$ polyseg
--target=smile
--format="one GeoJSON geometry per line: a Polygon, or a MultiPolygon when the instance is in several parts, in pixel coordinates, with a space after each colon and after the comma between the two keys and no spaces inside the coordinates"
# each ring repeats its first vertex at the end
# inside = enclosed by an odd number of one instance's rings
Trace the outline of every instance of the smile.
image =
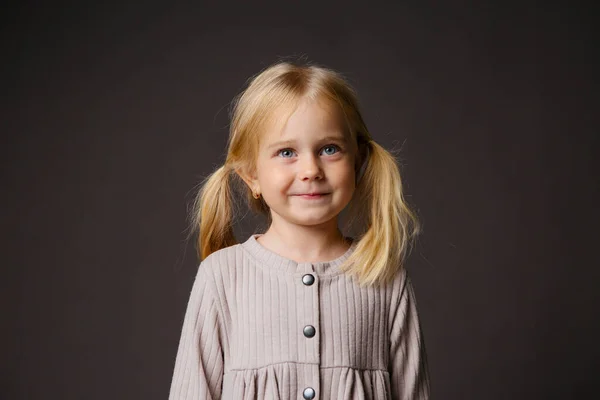
{"type": "Polygon", "coordinates": [[[305,199],[320,199],[325,197],[329,195],[329,193],[324,193],[320,194],[304,194],[296,195],[294,196],[299,197],[305,199]]]}

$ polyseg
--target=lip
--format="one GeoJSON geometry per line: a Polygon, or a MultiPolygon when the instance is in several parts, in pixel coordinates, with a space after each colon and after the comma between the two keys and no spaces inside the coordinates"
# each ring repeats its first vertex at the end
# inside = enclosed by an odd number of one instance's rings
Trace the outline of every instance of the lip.
{"type": "Polygon", "coordinates": [[[306,199],[319,199],[325,197],[325,196],[331,194],[329,193],[308,193],[304,194],[298,194],[294,196],[300,197],[306,199]]]}

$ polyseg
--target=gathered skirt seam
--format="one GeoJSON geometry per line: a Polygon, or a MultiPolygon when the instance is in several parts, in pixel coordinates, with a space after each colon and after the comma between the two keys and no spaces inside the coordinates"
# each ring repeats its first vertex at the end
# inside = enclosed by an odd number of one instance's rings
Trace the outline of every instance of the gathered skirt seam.
{"type": "Polygon", "coordinates": [[[235,368],[227,370],[225,373],[232,372],[239,372],[257,370],[263,369],[272,366],[287,364],[302,365],[314,365],[319,366],[320,369],[325,369],[346,368],[355,370],[360,371],[374,371],[389,372],[385,369],[379,368],[361,368],[353,366],[342,365],[330,366],[322,366],[317,363],[300,362],[290,361],[285,361],[283,362],[273,363],[258,367],[254,368],[235,368]]]}

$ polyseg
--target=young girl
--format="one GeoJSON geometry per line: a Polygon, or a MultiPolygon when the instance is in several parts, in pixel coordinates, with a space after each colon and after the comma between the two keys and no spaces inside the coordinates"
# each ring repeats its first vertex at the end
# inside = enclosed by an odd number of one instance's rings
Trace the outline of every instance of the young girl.
{"type": "Polygon", "coordinates": [[[199,228],[198,248],[201,261],[185,314],[169,399],[429,399],[429,381],[426,355],[411,283],[403,266],[410,243],[419,231],[419,222],[404,200],[399,169],[395,158],[371,138],[359,111],[356,93],[342,76],[328,68],[280,61],[255,76],[234,104],[226,162],[204,181],[193,210],[195,228],[199,228]],[[253,234],[241,244],[236,242],[232,227],[234,220],[234,183],[245,193],[253,210],[266,216],[269,226],[266,232],[253,234]],[[338,227],[338,217],[347,205],[351,225],[359,220],[356,238],[344,235],[338,227]]]}

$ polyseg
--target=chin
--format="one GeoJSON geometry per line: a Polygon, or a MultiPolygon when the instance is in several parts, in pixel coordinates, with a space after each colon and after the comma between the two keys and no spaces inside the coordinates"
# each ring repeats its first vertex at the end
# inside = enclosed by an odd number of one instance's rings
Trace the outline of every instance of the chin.
{"type": "Polygon", "coordinates": [[[318,216],[310,217],[304,216],[291,219],[295,224],[306,226],[312,226],[321,225],[326,223],[330,221],[336,217],[336,215],[327,215],[325,216],[318,216]]]}

